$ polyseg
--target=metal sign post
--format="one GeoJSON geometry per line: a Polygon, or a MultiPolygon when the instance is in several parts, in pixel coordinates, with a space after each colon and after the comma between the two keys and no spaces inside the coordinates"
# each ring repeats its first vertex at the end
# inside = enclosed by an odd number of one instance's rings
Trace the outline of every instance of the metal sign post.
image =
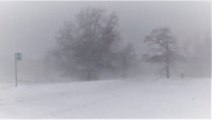
{"type": "Polygon", "coordinates": [[[17,88],[18,82],[18,81],[17,69],[18,71],[17,66],[18,61],[21,61],[22,59],[22,53],[15,53],[15,85],[17,88]]]}

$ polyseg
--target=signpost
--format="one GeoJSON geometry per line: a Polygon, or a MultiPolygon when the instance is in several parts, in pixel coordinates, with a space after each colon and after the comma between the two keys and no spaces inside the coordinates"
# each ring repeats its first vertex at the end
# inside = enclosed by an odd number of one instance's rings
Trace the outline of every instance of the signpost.
{"type": "Polygon", "coordinates": [[[17,88],[18,82],[18,81],[17,69],[18,71],[17,66],[18,61],[22,61],[22,53],[17,52],[16,54],[15,52],[15,85],[17,88]]]}

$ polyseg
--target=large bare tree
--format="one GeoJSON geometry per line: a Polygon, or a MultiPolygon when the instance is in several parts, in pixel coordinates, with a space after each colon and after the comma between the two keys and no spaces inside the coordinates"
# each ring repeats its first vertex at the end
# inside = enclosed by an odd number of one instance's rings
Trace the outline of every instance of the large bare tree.
{"type": "Polygon", "coordinates": [[[87,9],[82,9],[76,17],[76,21],[71,23],[67,23],[61,30],[57,39],[58,39],[59,49],[57,53],[59,59],[59,63],[62,63],[64,68],[68,71],[79,73],[80,75],[84,75],[85,79],[91,80],[92,79],[98,79],[99,73],[103,70],[114,70],[117,66],[116,64],[120,53],[115,50],[120,42],[119,32],[118,27],[118,19],[115,13],[107,13],[104,9],[94,8],[85,8],[87,9]]]}

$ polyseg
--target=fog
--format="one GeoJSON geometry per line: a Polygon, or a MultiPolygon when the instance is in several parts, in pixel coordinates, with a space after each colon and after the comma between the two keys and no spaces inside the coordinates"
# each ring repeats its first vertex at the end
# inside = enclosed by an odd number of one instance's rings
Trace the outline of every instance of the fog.
{"type": "MultiPolygon", "coordinates": [[[[132,2],[58,2],[36,2],[0,2],[0,46],[1,50],[0,55],[1,75],[12,80],[14,72],[14,52],[23,52],[23,59],[20,63],[20,76],[22,80],[33,79],[45,79],[58,71],[46,66],[45,58],[51,50],[57,48],[56,36],[58,35],[58,32],[65,22],[69,21],[73,21],[77,13],[82,9],[88,7],[93,7],[102,8],[109,12],[114,12],[117,14],[119,21],[118,23],[120,28],[121,39],[127,43],[132,43],[135,47],[137,56],[140,58],[146,52],[147,46],[143,43],[145,36],[149,34],[154,29],[160,27],[170,27],[172,32],[176,38],[183,50],[185,45],[192,55],[198,52],[199,58],[196,62],[189,62],[189,66],[180,68],[186,71],[190,76],[194,75],[199,76],[210,76],[210,3],[208,2],[132,2]],[[195,68],[194,65],[198,65],[195,68]]],[[[142,63],[136,73],[145,75],[150,73],[143,68],[149,68],[150,65],[146,63],[142,63]]]]}

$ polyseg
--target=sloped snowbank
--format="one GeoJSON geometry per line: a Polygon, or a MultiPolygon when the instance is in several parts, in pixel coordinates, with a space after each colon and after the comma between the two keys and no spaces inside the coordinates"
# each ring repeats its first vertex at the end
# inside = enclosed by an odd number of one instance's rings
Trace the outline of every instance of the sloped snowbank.
{"type": "Polygon", "coordinates": [[[39,83],[22,84],[15,89],[11,84],[7,84],[0,85],[0,118],[210,118],[210,79],[182,79],[168,80],[164,79],[154,80],[144,80],[134,79],[132,80],[107,80],[86,82],[54,83],[47,83],[43,84],[39,83]]]}

